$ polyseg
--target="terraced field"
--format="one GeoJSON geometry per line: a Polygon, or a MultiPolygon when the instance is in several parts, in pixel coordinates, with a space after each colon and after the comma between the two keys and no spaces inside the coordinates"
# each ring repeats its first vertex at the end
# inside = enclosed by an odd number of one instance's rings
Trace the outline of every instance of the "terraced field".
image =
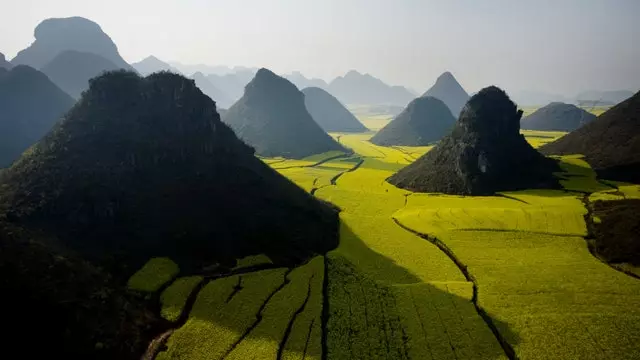
{"type": "MultiPolygon", "coordinates": [[[[640,359],[640,281],[618,271],[594,257],[588,250],[589,222],[594,220],[585,205],[598,200],[640,198],[640,186],[598,180],[580,156],[560,157],[564,190],[533,190],[501,193],[495,196],[468,197],[413,193],[393,187],[384,180],[430,148],[385,148],[367,142],[371,134],[331,134],[355,153],[329,153],[300,160],[262,159],[278,171],[319,198],[332,202],[341,209],[340,247],[295,269],[278,268],[264,255],[243,259],[226,273],[213,276],[202,274],[178,275],[178,269],[164,259],[154,259],[130,280],[131,287],[158,294],[162,315],[174,324],[173,330],[165,335],[166,349],[157,353],[156,359],[593,359],[640,359]]],[[[562,134],[530,134],[527,140],[558,136],[562,134]]]]}

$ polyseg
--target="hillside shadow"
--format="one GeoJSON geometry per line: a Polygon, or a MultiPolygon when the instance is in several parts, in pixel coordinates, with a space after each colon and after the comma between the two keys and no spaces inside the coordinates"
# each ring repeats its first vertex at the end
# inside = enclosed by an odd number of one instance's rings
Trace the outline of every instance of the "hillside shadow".
{"type": "MultiPolygon", "coordinates": [[[[429,339],[438,338],[449,339],[446,345],[455,350],[458,339],[450,337],[447,326],[455,326],[471,316],[483,316],[485,321],[489,323],[483,342],[496,342],[494,346],[480,345],[472,347],[491,352],[483,355],[485,359],[504,358],[505,351],[497,343],[495,332],[500,329],[498,337],[514,345],[519,341],[518,335],[505,323],[488,314],[477,314],[474,306],[469,299],[420,281],[416,276],[387,257],[372,250],[343,223],[341,227],[341,239],[349,237],[350,251],[356,251],[358,259],[369,259],[370,263],[349,260],[341,254],[342,249],[329,252],[325,259],[322,324],[323,334],[311,323],[306,334],[291,331],[293,324],[301,319],[302,307],[296,310],[291,320],[283,317],[291,312],[282,309],[283,318],[277,321],[272,318],[269,332],[251,333],[260,326],[264,308],[281,291],[285,290],[287,284],[268,294],[257,291],[255,296],[247,297],[245,305],[241,305],[236,309],[248,309],[251,302],[260,302],[260,312],[247,316],[228,316],[230,309],[223,306],[238,296],[242,286],[234,288],[233,295],[227,297],[222,307],[191,312],[188,324],[200,323],[199,327],[184,328],[178,338],[169,341],[169,347],[182,346],[180,353],[187,354],[195,347],[207,356],[218,351],[217,347],[227,348],[223,353],[229,354],[229,348],[237,345],[240,339],[248,339],[247,335],[251,334],[258,337],[251,340],[257,349],[266,349],[265,344],[287,344],[287,349],[308,358],[321,359],[323,350],[327,352],[327,360],[361,359],[393,357],[398,354],[418,353],[431,350],[419,348],[410,349],[406,319],[409,309],[400,305],[402,301],[397,298],[398,289],[417,286],[422,294],[428,294],[429,304],[414,305],[423,310],[431,307],[432,312],[419,313],[425,321],[440,316],[439,312],[456,309],[459,319],[455,316],[434,333],[429,331],[422,333],[425,340],[416,339],[412,344],[419,344],[429,339]],[[395,284],[380,282],[376,277],[389,274],[401,281],[395,284]],[[229,339],[228,333],[236,334],[234,342],[214,343],[211,339],[229,339]],[[314,346],[319,336],[322,340],[322,347],[314,346]],[[215,333],[207,334],[206,329],[217,329],[215,333]],[[228,332],[220,333],[220,328],[226,328],[228,332]],[[282,330],[287,338],[281,338],[282,330]]],[[[314,306],[306,297],[305,306],[314,306]]],[[[200,296],[214,296],[204,292],[200,290],[200,296]]],[[[434,329],[428,323],[422,328],[434,329]]],[[[193,295],[191,301],[197,301],[193,295]]]]}

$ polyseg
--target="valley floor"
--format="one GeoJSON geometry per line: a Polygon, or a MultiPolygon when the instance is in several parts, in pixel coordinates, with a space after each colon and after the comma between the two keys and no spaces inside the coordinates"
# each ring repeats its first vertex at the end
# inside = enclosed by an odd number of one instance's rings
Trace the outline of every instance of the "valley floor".
{"type": "MultiPolygon", "coordinates": [[[[587,248],[589,214],[585,205],[602,197],[640,198],[638,186],[600,183],[586,163],[577,156],[561,157],[565,190],[528,190],[483,197],[467,197],[412,193],[387,184],[385,178],[426,152],[429,148],[381,147],[368,143],[369,134],[333,134],[342,144],[354,150],[354,154],[328,153],[301,160],[263,159],[266,163],[317,197],[331,202],[341,209],[341,241],[338,248],[295,269],[278,268],[263,257],[245,259],[225,275],[212,278],[204,276],[181,277],[149,291],[161,291],[162,315],[175,323],[175,330],[167,334],[166,350],[158,352],[156,359],[556,359],[640,359],[640,280],[616,270],[594,257],[587,248]]],[[[531,134],[525,134],[535,147],[561,134],[531,134]]],[[[166,279],[145,282],[166,283],[166,279]]]]}

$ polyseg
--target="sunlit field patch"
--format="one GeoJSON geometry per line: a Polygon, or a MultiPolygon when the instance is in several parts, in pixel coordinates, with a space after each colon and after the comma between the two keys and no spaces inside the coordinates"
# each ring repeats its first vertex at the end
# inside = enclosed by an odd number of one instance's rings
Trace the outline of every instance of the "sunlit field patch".
{"type": "Polygon", "coordinates": [[[128,287],[134,290],[146,292],[155,292],[163,285],[175,277],[179,272],[179,268],[177,264],[170,259],[166,258],[153,258],[147,262],[144,266],[131,277],[128,282],[128,287]]]}

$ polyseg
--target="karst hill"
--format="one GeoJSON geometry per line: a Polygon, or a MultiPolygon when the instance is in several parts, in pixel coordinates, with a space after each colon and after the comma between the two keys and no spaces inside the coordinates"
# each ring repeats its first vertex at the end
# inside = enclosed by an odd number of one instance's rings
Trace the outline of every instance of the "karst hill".
{"type": "Polygon", "coordinates": [[[396,186],[413,191],[468,195],[488,195],[500,191],[520,189],[557,187],[558,183],[552,173],[560,170],[555,161],[546,158],[531,147],[519,132],[522,113],[504,91],[494,86],[483,89],[469,100],[450,134],[444,137],[436,147],[411,164],[390,177],[388,181],[396,186]]]}
{"type": "Polygon", "coordinates": [[[371,138],[372,143],[383,146],[424,146],[430,144],[439,140],[450,132],[456,120],[445,103],[438,99],[433,97],[421,97],[415,99],[396,117],[388,124],[371,138]]]}
{"type": "Polygon", "coordinates": [[[260,69],[254,78],[246,87],[243,97],[230,107],[223,120],[233,129],[240,138],[255,149],[258,155],[270,157],[279,156],[289,158],[301,158],[334,150],[344,150],[342,146],[335,141],[315,122],[305,106],[304,94],[297,89],[291,82],[266,69],[260,69]]]}

